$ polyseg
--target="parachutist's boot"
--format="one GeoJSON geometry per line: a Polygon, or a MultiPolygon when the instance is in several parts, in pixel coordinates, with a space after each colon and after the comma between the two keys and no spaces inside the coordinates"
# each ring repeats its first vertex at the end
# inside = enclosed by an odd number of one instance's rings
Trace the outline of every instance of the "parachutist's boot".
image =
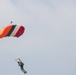
{"type": "Polygon", "coordinates": [[[24,74],[28,72],[26,71],[25,71],[24,74]]]}

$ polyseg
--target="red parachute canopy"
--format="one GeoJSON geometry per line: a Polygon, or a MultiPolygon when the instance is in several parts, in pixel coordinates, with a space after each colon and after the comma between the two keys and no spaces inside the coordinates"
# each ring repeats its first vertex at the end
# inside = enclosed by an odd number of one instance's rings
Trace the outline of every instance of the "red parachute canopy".
{"type": "Polygon", "coordinates": [[[7,37],[8,35],[8,37],[12,36],[15,37],[19,37],[23,34],[25,30],[24,26],[14,25],[11,25],[7,26],[0,30],[0,38],[7,37]]]}

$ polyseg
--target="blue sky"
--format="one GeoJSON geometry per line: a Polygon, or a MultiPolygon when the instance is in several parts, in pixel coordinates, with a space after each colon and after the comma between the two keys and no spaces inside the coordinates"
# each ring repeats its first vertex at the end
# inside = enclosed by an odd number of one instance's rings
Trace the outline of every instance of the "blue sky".
{"type": "Polygon", "coordinates": [[[21,72],[19,67],[15,61],[15,58],[20,57],[23,61],[25,64],[24,68],[28,71],[27,75],[76,75],[76,59],[75,61],[76,55],[76,1],[72,0],[34,0],[0,0],[0,19],[1,17],[0,24],[0,28],[2,28],[9,24],[12,19],[14,25],[15,24],[19,24],[25,26],[26,30],[24,34],[19,38],[12,38],[14,37],[0,39],[0,62],[1,60],[0,69],[0,74],[3,75],[22,75],[23,73],[21,72]]]}

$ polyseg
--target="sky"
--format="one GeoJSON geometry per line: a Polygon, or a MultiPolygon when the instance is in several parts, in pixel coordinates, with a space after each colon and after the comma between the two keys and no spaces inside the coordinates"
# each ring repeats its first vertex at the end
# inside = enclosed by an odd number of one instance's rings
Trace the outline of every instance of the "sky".
{"type": "Polygon", "coordinates": [[[13,21],[13,24],[23,25],[25,28],[25,32],[21,37],[17,38],[12,37],[8,37],[1,39],[0,40],[0,75],[23,75],[18,65],[15,60],[17,58],[21,58],[21,59],[24,63],[25,64],[24,67],[27,72],[27,74],[25,75],[76,75],[76,1],[74,0],[0,0],[0,29],[10,24],[10,21],[13,21]]]}

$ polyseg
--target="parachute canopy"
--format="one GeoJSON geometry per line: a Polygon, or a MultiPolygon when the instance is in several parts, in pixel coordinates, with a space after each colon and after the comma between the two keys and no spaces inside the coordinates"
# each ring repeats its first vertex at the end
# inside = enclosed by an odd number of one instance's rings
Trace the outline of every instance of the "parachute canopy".
{"type": "Polygon", "coordinates": [[[14,25],[11,25],[7,26],[0,30],[0,38],[7,37],[7,36],[10,37],[10,36],[15,37],[19,37],[23,34],[25,30],[24,26],[14,25]]]}

